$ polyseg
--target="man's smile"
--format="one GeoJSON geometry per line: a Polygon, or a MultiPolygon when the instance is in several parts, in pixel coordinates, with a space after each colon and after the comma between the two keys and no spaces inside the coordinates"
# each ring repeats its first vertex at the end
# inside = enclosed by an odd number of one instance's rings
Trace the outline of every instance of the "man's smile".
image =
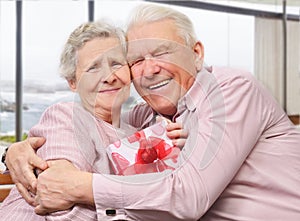
{"type": "Polygon", "coordinates": [[[148,86],[147,89],[153,90],[158,89],[165,86],[165,85],[169,84],[172,79],[166,79],[168,80],[164,80],[156,84],[148,86]]]}

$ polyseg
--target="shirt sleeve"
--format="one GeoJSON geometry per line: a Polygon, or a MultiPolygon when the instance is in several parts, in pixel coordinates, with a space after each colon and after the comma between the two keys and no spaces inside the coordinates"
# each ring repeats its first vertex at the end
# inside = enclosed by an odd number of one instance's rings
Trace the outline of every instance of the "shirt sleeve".
{"type": "Polygon", "coordinates": [[[185,126],[190,128],[189,138],[181,154],[185,159],[179,168],[169,174],[147,174],[123,177],[93,174],[93,188],[98,217],[105,218],[107,209],[113,208],[117,214],[122,214],[129,220],[198,220],[210,207],[234,177],[258,140],[262,132],[267,126],[270,113],[269,109],[269,100],[253,78],[247,75],[241,75],[237,74],[231,77],[225,76],[231,74],[226,72],[217,81],[214,77],[203,79],[203,84],[199,86],[201,99],[187,106],[187,112],[181,119],[185,126]]]}

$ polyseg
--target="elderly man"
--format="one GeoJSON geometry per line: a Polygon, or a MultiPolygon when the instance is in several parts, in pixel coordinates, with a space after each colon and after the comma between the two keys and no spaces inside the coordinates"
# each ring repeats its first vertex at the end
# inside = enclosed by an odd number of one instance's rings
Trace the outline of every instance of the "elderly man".
{"type": "MultiPolygon", "coordinates": [[[[128,48],[128,62],[131,67],[133,82],[138,92],[147,103],[134,108],[125,118],[135,127],[143,127],[149,125],[156,114],[160,114],[174,121],[181,122],[189,134],[189,136],[179,158],[181,165],[173,173],[165,174],[158,173],[123,177],[82,172],[74,168],[66,170],[63,166],[68,163],[63,161],[53,165],[39,176],[37,184],[36,213],[43,214],[52,211],[66,209],[77,203],[96,205],[98,220],[220,220],[300,220],[300,134],[291,123],[285,113],[266,90],[248,73],[227,68],[212,67],[208,68],[203,66],[204,52],[201,42],[197,41],[190,21],[185,15],[172,9],[151,5],[138,7],[134,12],[128,26],[127,34],[129,43],[128,48]],[[61,203],[57,203],[55,199],[61,199],[61,203]],[[87,182],[91,177],[93,181],[87,182]]],[[[41,139],[36,144],[31,140],[16,144],[9,148],[7,163],[16,181],[27,185],[35,182],[33,175],[17,178],[23,170],[27,175],[32,167],[46,168],[45,163],[29,152],[30,146],[38,149],[41,139]],[[19,149],[23,160],[32,164],[20,165],[13,165],[16,160],[14,155],[19,149]]],[[[24,188],[19,187],[28,202],[33,202],[24,188]]]]}

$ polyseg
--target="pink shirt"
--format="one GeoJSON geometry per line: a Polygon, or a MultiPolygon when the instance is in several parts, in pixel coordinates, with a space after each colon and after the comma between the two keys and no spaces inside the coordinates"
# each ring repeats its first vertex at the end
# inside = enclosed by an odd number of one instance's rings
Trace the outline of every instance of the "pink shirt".
{"type": "MultiPolygon", "coordinates": [[[[44,112],[39,123],[30,130],[30,136],[42,136],[46,138],[46,142],[37,152],[39,156],[46,160],[57,159],[68,159],[78,168],[85,171],[101,173],[110,173],[109,162],[105,151],[105,147],[116,140],[120,136],[114,128],[109,124],[103,121],[95,119],[90,113],[85,110],[77,103],[70,102],[68,103],[61,103],[53,105],[44,112]]],[[[1,206],[0,214],[1,220],[10,221],[23,221],[54,220],[67,220],[78,221],[97,220],[97,216],[94,207],[83,205],[75,205],[72,209],[65,211],[53,213],[45,217],[34,214],[34,208],[27,204],[15,187],[11,192],[1,206]]]]}
{"type": "MultiPolygon", "coordinates": [[[[184,128],[189,131],[189,138],[180,156],[182,164],[171,174],[148,174],[120,177],[109,175],[93,174],[93,188],[97,211],[98,220],[164,220],[199,220],[203,221],[234,220],[238,221],[279,220],[300,221],[300,133],[289,120],[287,116],[270,94],[254,78],[251,74],[238,70],[214,67],[211,73],[203,69],[199,74],[193,86],[179,102],[178,107],[178,113],[173,119],[184,124],[184,128]],[[113,209],[117,215],[111,216],[106,215],[106,209],[113,209]]],[[[135,126],[140,127],[148,124],[154,115],[147,105],[139,105],[127,116],[127,120],[135,126]]]]}

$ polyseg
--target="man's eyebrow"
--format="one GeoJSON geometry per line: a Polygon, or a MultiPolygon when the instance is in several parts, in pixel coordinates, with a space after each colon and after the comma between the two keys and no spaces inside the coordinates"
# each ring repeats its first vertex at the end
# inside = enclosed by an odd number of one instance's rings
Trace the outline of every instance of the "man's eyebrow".
{"type": "Polygon", "coordinates": [[[140,52],[138,53],[127,53],[126,57],[127,61],[130,61],[128,62],[133,61],[143,56],[141,54],[140,52]]]}
{"type": "MultiPolygon", "coordinates": [[[[137,46],[141,47],[144,46],[146,48],[148,48],[148,52],[150,53],[154,53],[159,52],[162,50],[167,50],[172,48],[172,42],[166,41],[161,41],[160,39],[159,43],[157,40],[153,40],[153,42],[146,42],[146,46],[142,44],[137,46]]],[[[140,57],[142,53],[139,50],[138,53],[127,53],[127,57],[132,58],[136,57],[140,57]]]]}
{"type": "Polygon", "coordinates": [[[157,47],[151,52],[155,54],[155,53],[164,51],[165,50],[169,50],[171,47],[170,48],[171,44],[170,43],[166,43],[164,42],[157,45],[157,47]]]}
{"type": "Polygon", "coordinates": [[[135,60],[140,57],[142,57],[140,53],[139,54],[133,53],[129,54],[128,53],[126,57],[128,61],[129,59],[130,61],[135,60]]]}

